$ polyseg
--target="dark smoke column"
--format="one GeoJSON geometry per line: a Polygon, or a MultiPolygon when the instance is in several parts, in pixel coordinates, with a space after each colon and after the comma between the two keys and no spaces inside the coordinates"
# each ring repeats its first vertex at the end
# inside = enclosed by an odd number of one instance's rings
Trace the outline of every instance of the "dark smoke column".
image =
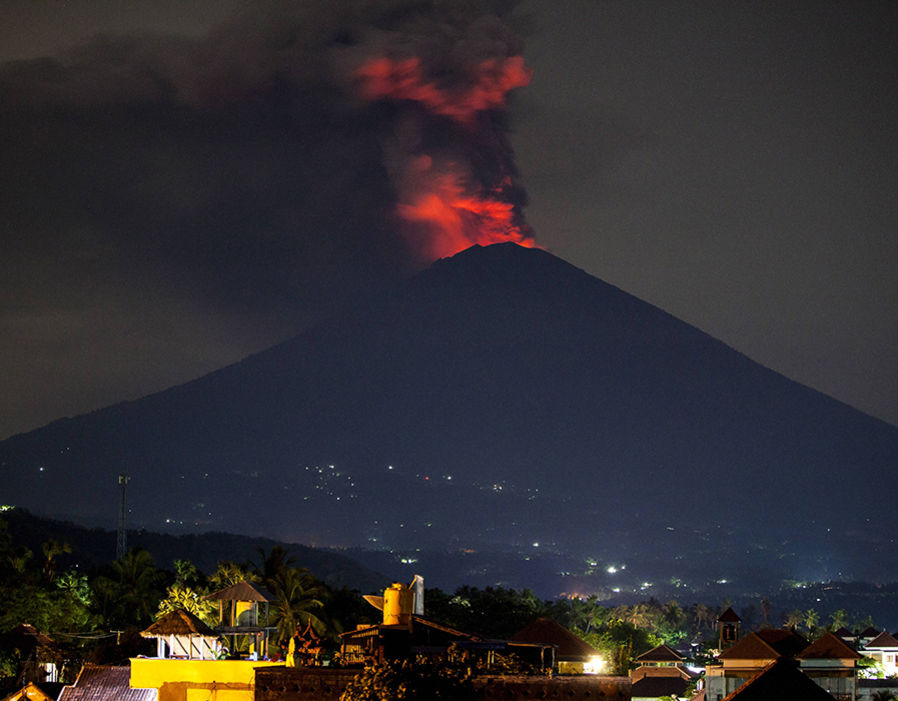
{"type": "Polygon", "coordinates": [[[506,130],[505,113],[509,91],[528,85],[532,71],[524,64],[519,41],[495,15],[466,16],[455,11],[444,17],[428,16],[410,24],[401,41],[394,36],[376,55],[366,57],[353,71],[358,93],[366,102],[375,103],[390,114],[390,128],[381,136],[385,165],[396,195],[396,214],[399,226],[416,256],[425,261],[451,255],[472,245],[512,241],[525,246],[535,246],[533,234],[523,218],[524,192],[516,180],[517,172],[506,130]]]}

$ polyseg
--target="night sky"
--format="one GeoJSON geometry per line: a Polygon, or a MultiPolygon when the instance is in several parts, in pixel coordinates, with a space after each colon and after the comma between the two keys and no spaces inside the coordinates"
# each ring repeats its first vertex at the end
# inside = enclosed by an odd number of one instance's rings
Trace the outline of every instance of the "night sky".
{"type": "Polygon", "coordinates": [[[898,426],[898,174],[898,5],[893,2],[499,2],[502,19],[469,3],[347,3],[275,3],[71,0],[7,0],[0,11],[0,357],[0,438],[188,380],[266,348],[343,305],[383,289],[470,237],[468,219],[461,220],[451,246],[433,244],[430,220],[422,219],[426,187],[472,202],[475,223],[502,226],[513,240],[530,241],[696,326],[779,372],[898,426]],[[441,91],[413,95],[406,79],[416,70],[412,56],[441,91]],[[487,194],[502,206],[483,206],[487,194]]]}

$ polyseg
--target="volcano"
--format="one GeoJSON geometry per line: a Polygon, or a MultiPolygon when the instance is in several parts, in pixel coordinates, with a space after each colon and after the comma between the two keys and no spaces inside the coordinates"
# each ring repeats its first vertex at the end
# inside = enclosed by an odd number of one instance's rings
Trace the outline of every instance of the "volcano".
{"type": "Polygon", "coordinates": [[[798,535],[846,569],[861,555],[843,542],[880,547],[878,514],[891,512],[898,446],[898,429],[771,371],[697,329],[545,252],[508,243],[473,248],[439,261],[386,297],[367,302],[282,344],[186,384],[137,400],[58,422],[0,443],[3,500],[48,515],[113,526],[119,508],[118,473],[129,473],[129,522],[153,530],[223,530],[311,544],[381,548],[542,549],[592,555],[617,542],[641,542],[646,550],[701,550],[710,533],[739,533],[761,550],[798,535]]]}

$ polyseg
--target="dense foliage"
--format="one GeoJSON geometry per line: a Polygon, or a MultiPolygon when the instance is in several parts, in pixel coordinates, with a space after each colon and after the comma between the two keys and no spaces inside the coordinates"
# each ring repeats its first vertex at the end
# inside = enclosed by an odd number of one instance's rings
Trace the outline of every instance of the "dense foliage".
{"type": "MultiPolygon", "coordinates": [[[[0,517],[0,634],[26,622],[54,640],[53,652],[62,667],[76,673],[82,660],[103,663],[120,663],[137,654],[152,654],[152,646],[137,634],[162,615],[177,609],[186,609],[212,625],[229,612],[204,598],[212,592],[246,580],[268,589],[278,599],[269,610],[270,625],[276,629],[274,644],[283,654],[296,630],[313,630],[323,645],[325,658],[337,650],[340,632],[356,624],[377,622],[380,616],[355,590],[329,588],[280,546],[258,551],[255,561],[222,561],[206,575],[189,560],[175,560],[171,570],[159,568],[148,550],[133,549],[120,559],[84,571],[71,559],[71,548],[62,539],[49,537],[33,550],[11,536],[4,519],[0,517]]],[[[716,643],[716,619],[729,602],[716,606],[650,600],[630,605],[606,606],[594,596],[543,601],[526,589],[460,587],[452,594],[436,589],[426,590],[426,617],[450,627],[498,639],[508,639],[539,617],[551,618],[578,635],[602,655],[611,674],[626,674],[639,655],[661,642],[675,646],[689,643],[698,658],[716,643]]],[[[463,689],[465,676],[477,664],[453,659],[409,666],[391,665],[366,670],[346,700],[374,698],[389,687],[397,693],[392,698],[439,698],[445,688],[463,689]]],[[[810,637],[844,626],[864,629],[874,623],[870,618],[859,619],[840,608],[825,619],[814,609],[775,613],[766,598],[741,610],[744,630],[785,624],[810,637]]],[[[20,681],[30,653],[0,639],[0,693],[20,681]]],[[[515,666],[508,660],[506,672],[515,666]]]]}

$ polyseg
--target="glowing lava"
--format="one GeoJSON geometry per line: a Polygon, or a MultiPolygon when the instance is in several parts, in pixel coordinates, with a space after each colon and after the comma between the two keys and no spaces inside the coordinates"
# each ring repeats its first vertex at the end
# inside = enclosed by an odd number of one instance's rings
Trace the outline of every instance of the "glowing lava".
{"type": "Polygon", "coordinates": [[[387,169],[397,194],[396,212],[403,232],[418,256],[425,261],[451,255],[471,246],[511,241],[531,248],[536,244],[521,212],[522,190],[513,184],[514,167],[510,147],[498,121],[483,114],[504,109],[509,91],[528,84],[532,73],[520,56],[509,56],[472,63],[446,83],[429,76],[425,66],[418,57],[396,59],[381,57],[370,60],[355,71],[361,97],[368,101],[388,101],[408,108],[385,148],[387,169]],[[429,144],[422,134],[436,132],[445,135],[439,146],[429,144]]]}

